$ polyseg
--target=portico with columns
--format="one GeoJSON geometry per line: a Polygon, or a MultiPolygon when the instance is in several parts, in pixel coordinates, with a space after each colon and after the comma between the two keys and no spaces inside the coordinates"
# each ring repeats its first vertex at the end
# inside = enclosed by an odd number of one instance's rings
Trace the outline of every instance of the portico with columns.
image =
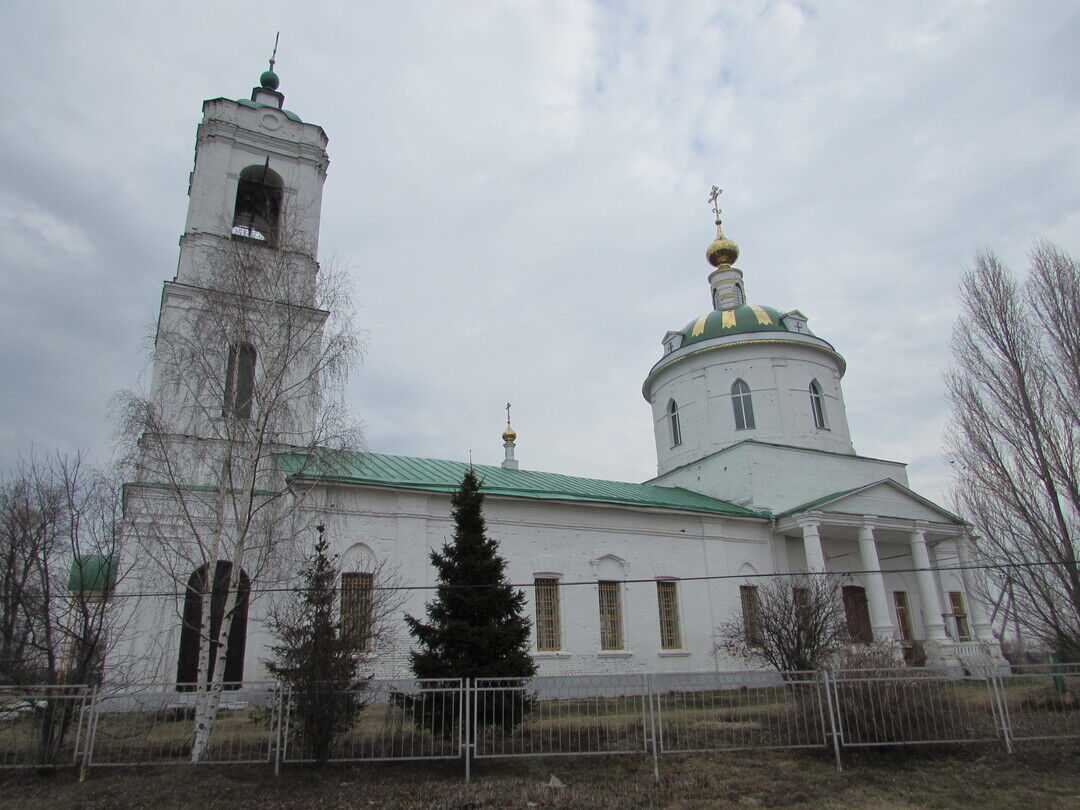
{"type": "MultiPolygon", "coordinates": [[[[845,576],[847,589],[860,589],[865,596],[866,616],[873,642],[923,643],[927,664],[949,666],[980,659],[1000,660],[1000,651],[968,568],[970,536],[963,521],[889,479],[822,499],[805,508],[796,507],[777,517],[778,567],[792,573],[833,573],[845,576]],[[861,511],[870,503],[874,511],[861,511]]],[[[859,602],[845,600],[850,629],[857,636],[859,602]]]]}

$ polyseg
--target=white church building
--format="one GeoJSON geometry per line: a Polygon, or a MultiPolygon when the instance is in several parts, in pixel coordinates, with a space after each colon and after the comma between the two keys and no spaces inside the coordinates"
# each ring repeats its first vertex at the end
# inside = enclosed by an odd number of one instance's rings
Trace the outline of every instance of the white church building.
{"type": "MultiPolygon", "coordinates": [[[[488,533],[499,541],[510,581],[523,584],[533,625],[533,646],[539,674],[701,671],[746,667],[717,649],[717,627],[753,608],[760,575],[794,572],[853,572],[842,591],[849,628],[855,641],[922,642],[928,662],[949,664],[1001,654],[963,565],[971,539],[964,521],[910,489],[904,463],[857,455],[851,443],[842,388],[846,360],[797,310],[750,304],[735,243],[723,235],[717,216],[717,236],[706,250],[709,299],[687,302],[688,313],[708,309],[662,337],[662,355],[644,374],[642,393],[652,412],[657,459],[657,477],[642,483],[598,480],[523,468],[514,457],[516,436],[509,423],[503,437],[506,459],[501,466],[474,466],[483,483],[488,533]]],[[[158,329],[183,323],[178,314],[197,304],[196,286],[210,282],[200,268],[217,245],[267,238],[286,208],[296,215],[307,247],[292,259],[299,274],[317,274],[318,222],[328,163],[326,133],[284,108],[276,74],[268,70],[249,98],[207,100],[199,127],[176,278],[164,284],[158,329]]],[[[282,439],[273,474],[258,486],[304,489],[307,524],[325,523],[346,582],[369,588],[375,561],[391,561],[401,584],[416,588],[435,584],[429,553],[451,537],[450,498],[469,463],[366,452],[352,455],[325,475],[282,439]]],[[[182,627],[192,608],[180,596],[141,602],[134,642],[157,679],[187,682],[193,675],[192,635],[182,627]]],[[[219,427],[182,418],[171,402],[185,394],[157,355],[150,399],[160,405],[166,442],[191,449],[190,490],[211,490],[217,485],[213,466],[198,462],[199,447],[216,445],[219,427]]],[[[263,678],[271,640],[263,621],[270,601],[253,575],[251,601],[235,618],[226,680],[263,678]]],[[[260,346],[223,351],[220,368],[226,399],[245,387],[245,376],[267,373],[257,358],[260,346]]],[[[124,494],[131,516],[171,492],[146,463],[124,494]]],[[[402,622],[393,651],[376,662],[379,675],[407,675],[410,640],[402,622]]],[[[421,617],[431,590],[407,590],[402,611],[421,617]]],[[[196,573],[196,560],[172,564],[179,589],[196,573]]],[[[327,314],[313,306],[303,327],[319,335],[327,314]]],[[[135,576],[123,588],[154,589],[152,575],[135,576]]]]}

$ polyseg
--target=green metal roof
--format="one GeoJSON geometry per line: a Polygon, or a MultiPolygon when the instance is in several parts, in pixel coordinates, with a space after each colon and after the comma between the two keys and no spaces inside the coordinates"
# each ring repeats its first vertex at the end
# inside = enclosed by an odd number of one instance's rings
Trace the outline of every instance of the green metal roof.
{"type": "Polygon", "coordinates": [[[745,304],[729,310],[714,310],[689,323],[683,330],[683,346],[715,338],[736,334],[759,332],[790,332],[781,320],[782,313],[774,308],[757,305],[745,304]]]}
{"type": "MultiPolygon", "coordinates": [[[[256,108],[280,109],[275,106],[252,101],[250,99],[243,98],[234,100],[240,105],[251,108],[256,108]]],[[[283,108],[279,110],[289,119],[299,123],[303,123],[297,114],[289,110],[283,108]]]]}
{"type": "MultiPolygon", "coordinates": [[[[768,519],[771,515],[680,488],[583,478],[559,474],[524,470],[507,470],[500,467],[476,464],[472,466],[481,480],[483,493],[536,499],[577,501],[684,510],[722,515],[768,519]]],[[[463,462],[369,453],[339,453],[317,457],[299,453],[277,454],[278,464],[287,476],[310,480],[332,481],[442,492],[456,491],[470,464],[463,462]]]]}
{"type": "Polygon", "coordinates": [[[73,560],[68,582],[68,590],[72,592],[91,593],[100,593],[116,589],[117,567],[114,556],[96,555],[79,555],[73,560]]]}

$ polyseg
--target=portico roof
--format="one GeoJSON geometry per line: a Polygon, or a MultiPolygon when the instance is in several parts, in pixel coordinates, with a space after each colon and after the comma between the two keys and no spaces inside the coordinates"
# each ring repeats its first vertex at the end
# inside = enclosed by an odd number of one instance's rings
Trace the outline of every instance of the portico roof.
{"type": "Polygon", "coordinates": [[[886,478],[857,487],[828,494],[779,513],[774,517],[778,520],[801,513],[818,510],[827,505],[832,505],[877,487],[885,486],[891,488],[901,495],[912,500],[944,517],[946,521],[964,525],[963,519],[890,478],[886,478]]]}

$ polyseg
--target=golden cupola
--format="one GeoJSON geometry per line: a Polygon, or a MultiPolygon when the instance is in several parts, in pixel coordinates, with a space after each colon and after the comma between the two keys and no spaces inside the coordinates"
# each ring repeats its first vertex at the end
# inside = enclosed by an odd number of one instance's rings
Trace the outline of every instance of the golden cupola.
{"type": "Polygon", "coordinates": [[[738,259],[739,253],[738,245],[732,240],[727,238],[723,232],[721,221],[718,217],[715,222],[716,226],[716,236],[713,242],[707,248],[706,255],[708,262],[714,267],[718,268],[732,265],[738,259]]]}

